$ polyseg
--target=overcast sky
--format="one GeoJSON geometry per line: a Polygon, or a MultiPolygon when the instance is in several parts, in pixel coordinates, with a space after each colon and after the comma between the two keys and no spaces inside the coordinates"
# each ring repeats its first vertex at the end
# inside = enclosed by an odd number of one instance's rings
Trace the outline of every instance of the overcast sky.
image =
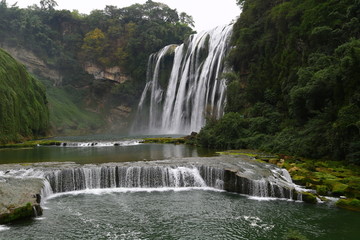
{"type": "MultiPolygon", "coordinates": [[[[217,26],[229,23],[240,14],[240,9],[236,4],[236,0],[153,0],[167,4],[170,8],[177,9],[178,12],[185,12],[193,17],[195,22],[195,27],[197,31],[206,30],[213,28],[217,26]]],[[[106,5],[113,5],[120,8],[129,6],[135,3],[145,3],[147,0],[55,0],[58,4],[57,10],[66,9],[70,10],[77,9],[81,13],[89,14],[92,10],[97,9],[103,10],[106,5]]],[[[11,5],[16,2],[19,7],[23,8],[35,4],[40,5],[40,0],[7,0],[8,5],[11,5]]]]}

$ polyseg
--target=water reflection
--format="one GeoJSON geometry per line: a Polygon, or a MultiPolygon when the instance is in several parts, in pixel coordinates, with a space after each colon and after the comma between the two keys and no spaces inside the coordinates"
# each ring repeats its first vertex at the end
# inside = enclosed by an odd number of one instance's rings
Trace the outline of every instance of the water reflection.
{"type": "Polygon", "coordinates": [[[37,162],[62,162],[69,161],[81,164],[96,163],[119,162],[140,161],[161,160],[174,158],[199,157],[213,155],[214,152],[206,149],[202,149],[186,145],[162,144],[138,144],[140,145],[124,146],[98,147],[41,147],[18,149],[4,149],[0,150],[0,163],[14,163],[37,162]]]}

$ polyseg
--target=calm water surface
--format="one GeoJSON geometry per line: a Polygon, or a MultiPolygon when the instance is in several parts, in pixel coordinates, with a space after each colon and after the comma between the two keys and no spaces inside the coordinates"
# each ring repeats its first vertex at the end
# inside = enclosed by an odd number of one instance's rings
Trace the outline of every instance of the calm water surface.
{"type": "Polygon", "coordinates": [[[119,162],[140,161],[159,160],[175,158],[194,157],[200,157],[214,155],[214,151],[205,149],[197,148],[193,146],[169,144],[138,144],[133,138],[111,135],[95,135],[91,136],[65,137],[55,139],[55,140],[75,142],[89,144],[89,146],[75,147],[45,146],[32,148],[12,149],[0,149],[0,163],[14,163],[37,162],[62,162],[69,161],[81,164],[96,163],[119,162]],[[92,143],[119,143],[121,146],[109,146],[103,147],[95,146],[91,146],[92,143]]]}

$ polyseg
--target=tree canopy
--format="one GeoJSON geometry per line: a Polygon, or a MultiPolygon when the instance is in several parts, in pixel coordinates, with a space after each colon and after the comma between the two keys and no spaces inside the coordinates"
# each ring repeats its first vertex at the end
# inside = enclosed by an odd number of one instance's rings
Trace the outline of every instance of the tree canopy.
{"type": "MultiPolygon", "coordinates": [[[[48,93],[53,94],[49,99],[51,108],[58,108],[51,113],[63,111],[65,117],[56,121],[57,125],[64,123],[71,127],[79,125],[66,118],[75,116],[77,114],[67,114],[76,109],[91,109],[91,113],[86,116],[93,116],[93,112],[105,114],[110,114],[110,109],[123,104],[130,106],[136,105],[146,80],[146,67],[149,55],[159,50],[168,44],[181,43],[193,32],[192,27],[193,21],[191,17],[184,13],[180,13],[164,4],[152,1],[148,1],[143,4],[135,4],[128,7],[120,8],[113,6],[107,6],[102,10],[95,10],[88,14],[81,14],[77,11],[56,10],[57,3],[53,0],[40,1],[40,6],[36,5],[23,9],[16,6],[8,6],[6,0],[0,0],[0,45],[26,49],[33,53],[46,63],[48,67],[61,73],[61,81],[55,84],[48,79],[42,78],[48,89],[48,93]],[[125,76],[130,80],[122,84],[100,81],[95,79],[84,71],[84,66],[88,64],[95,65],[102,69],[118,67],[125,76]],[[68,99],[61,102],[72,102],[77,106],[69,109],[70,104],[61,104],[60,95],[68,99]],[[60,89],[69,92],[60,94],[60,89]]],[[[91,129],[101,124],[88,121],[91,129]]],[[[79,113],[79,122],[85,122],[83,113],[79,113]]]]}
{"type": "Polygon", "coordinates": [[[243,12],[235,25],[232,40],[233,47],[228,60],[234,71],[229,79],[227,115],[216,124],[208,125],[201,133],[204,142],[209,142],[208,137],[213,140],[208,143],[216,147],[229,148],[257,148],[309,157],[328,157],[356,162],[359,164],[360,146],[359,98],[360,94],[360,0],[331,0],[327,1],[305,0],[272,1],[252,0],[237,0],[243,12]],[[235,118],[242,122],[241,131],[235,124],[233,130],[242,134],[226,138],[222,131],[215,132],[229,118],[235,118]],[[223,137],[227,141],[218,141],[223,137]],[[240,114],[235,116],[232,112],[240,114]]]}

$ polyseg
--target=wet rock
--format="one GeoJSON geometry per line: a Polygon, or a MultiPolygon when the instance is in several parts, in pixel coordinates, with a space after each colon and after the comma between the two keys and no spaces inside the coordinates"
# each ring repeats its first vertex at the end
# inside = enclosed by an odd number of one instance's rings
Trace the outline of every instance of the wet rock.
{"type": "Polygon", "coordinates": [[[315,195],[309,192],[302,192],[302,200],[307,203],[311,203],[313,204],[317,203],[317,199],[315,195]]]}
{"type": "Polygon", "coordinates": [[[42,211],[40,204],[41,200],[40,194],[43,187],[43,179],[32,179],[10,178],[3,178],[7,181],[0,181],[0,224],[10,222],[17,220],[29,218],[41,215],[42,211]]]}
{"type": "Polygon", "coordinates": [[[360,212],[360,200],[358,199],[340,199],[340,200],[336,202],[336,206],[338,206],[338,207],[354,211],[356,211],[360,212]]]}

